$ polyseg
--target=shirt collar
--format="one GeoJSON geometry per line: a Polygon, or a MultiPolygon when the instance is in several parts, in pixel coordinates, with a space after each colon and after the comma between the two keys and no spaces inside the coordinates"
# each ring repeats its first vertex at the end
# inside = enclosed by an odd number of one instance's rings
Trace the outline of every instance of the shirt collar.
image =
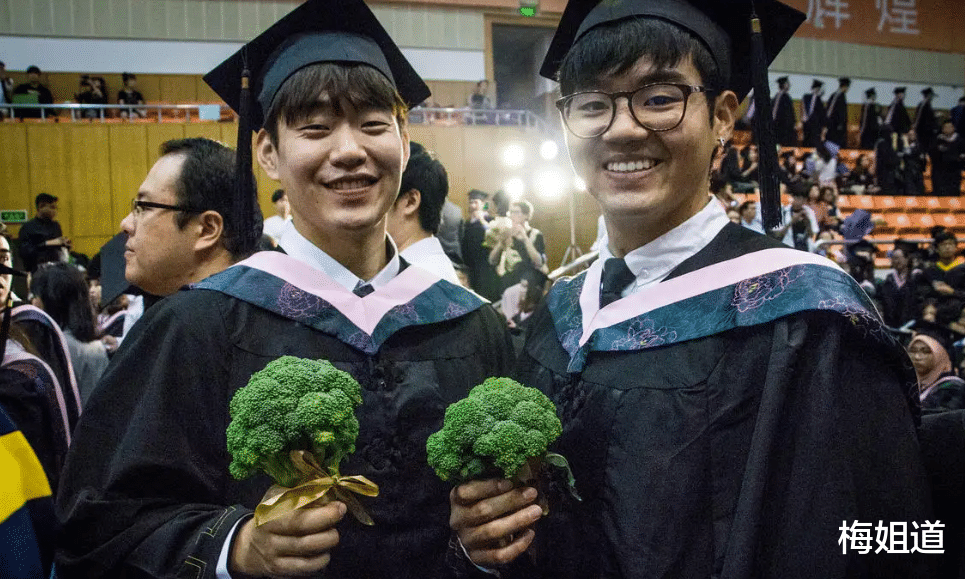
{"type": "MultiPolygon", "coordinates": [[[[730,221],[720,203],[711,198],[703,209],[675,228],[647,244],[628,253],[624,258],[630,271],[635,275],[636,281],[623,292],[624,297],[644,287],[663,280],[680,264],[694,255],[707,246],[730,221]]],[[[613,256],[607,245],[603,245],[600,249],[599,259],[601,263],[613,256]]]]}
{"type": "Polygon", "coordinates": [[[300,234],[295,227],[287,227],[280,240],[279,244],[289,256],[307,265],[323,272],[341,286],[351,291],[361,282],[371,284],[374,290],[378,290],[382,288],[399,273],[401,265],[398,251],[390,235],[386,234],[386,249],[390,258],[386,266],[370,280],[363,280],[300,234]]]}

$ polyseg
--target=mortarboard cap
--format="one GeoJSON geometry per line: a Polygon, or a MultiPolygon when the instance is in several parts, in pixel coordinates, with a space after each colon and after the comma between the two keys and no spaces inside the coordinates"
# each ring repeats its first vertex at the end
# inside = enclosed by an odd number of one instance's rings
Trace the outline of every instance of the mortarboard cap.
{"type": "Polygon", "coordinates": [[[907,87],[901,86],[900,87],[896,87],[894,90],[894,94],[905,93],[907,89],[907,87]]]}
{"type": "Polygon", "coordinates": [[[877,95],[876,90],[873,86],[872,88],[867,89],[865,92],[866,97],[871,98],[869,97],[875,96],[877,95]]]}
{"type": "Polygon", "coordinates": [[[932,88],[928,87],[929,88],[926,88],[921,91],[922,95],[926,96],[931,96],[935,94],[932,88]]]}
{"type": "Polygon", "coordinates": [[[430,91],[365,3],[361,0],[308,0],[281,19],[205,76],[205,80],[234,111],[239,112],[243,69],[251,72],[251,91],[257,98],[259,106],[250,107],[250,128],[255,131],[263,125],[265,113],[278,90],[290,76],[302,68],[319,62],[354,62],[367,64],[377,69],[391,81],[407,104],[412,107],[429,97],[430,91]]]}
{"type": "Polygon", "coordinates": [[[488,200],[489,196],[487,193],[480,190],[475,189],[471,189],[468,193],[468,199],[471,200],[475,199],[484,200],[488,200]]]}
{"type": "Polygon", "coordinates": [[[874,228],[870,213],[863,209],[856,209],[843,221],[840,227],[840,231],[846,240],[859,240],[872,232],[874,228]]]}
{"type": "MultiPolygon", "coordinates": [[[[597,26],[630,18],[654,18],[667,21],[693,34],[707,47],[724,79],[724,87],[735,92],[739,100],[743,100],[752,87],[751,67],[746,65],[751,61],[751,21],[752,1],[746,0],[570,0],[565,9],[540,71],[541,76],[554,80],[566,55],[583,35],[597,26]]],[[[804,13],[774,0],[757,0],[755,4],[764,38],[765,66],[775,58],[805,18],[804,13]]]]}
{"type": "Polygon", "coordinates": [[[12,275],[20,277],[26,277],[27,274],[25,272],[15,269],[4,264],[0,264],[0,275],[12,275]]]}
{"type": "Polygon", "coordinates": [[[823,87],[824,82],[818,79],[814,79],[812,83],[812,90],[815,89],[823,87]]]}
{"type": "Polygon", "coordinates": [[[837,80],[839,80],[839,86],[850,86],[851,84],[851,79],[848,77],[841,77],[837,80]]]}
{"type": "Polygon", "coordinates": [[[785,76],[784,76],[777,78],[777,81],[778,85],[781,85],[789,82],[789,77],[785,76]]]}

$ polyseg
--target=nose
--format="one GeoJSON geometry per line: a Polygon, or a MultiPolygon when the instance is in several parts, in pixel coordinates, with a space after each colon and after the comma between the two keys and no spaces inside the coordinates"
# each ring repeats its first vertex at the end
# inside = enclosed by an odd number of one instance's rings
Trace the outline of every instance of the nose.
{"type": "Polygon", "coordinates": [[[133,212],[129,212],[123,219],[121,223],[121,229],[130,236],[133,234],[135,221],[134,219],[133,212]]]}
{"type": "Polygon", "coordinates": [[[649,135],[650,131],[638,123],[631,110],[630,100],[628,96],[621,96],[616,98],[614,104],[615,108],[613,121],[608,129],[602,136],[604,139],[615,140],[619,140],[631,138],[644,138],[649,135]]]}
{"type": "Polygon", "coordinates": [[[344,123],[335,130],[334,139],[334,148],[332,152],[332,163],[339,166],[352,168],[364,163],[366,158],[366,150],[360,142],[356,129],[347,123],[344,123]]]}

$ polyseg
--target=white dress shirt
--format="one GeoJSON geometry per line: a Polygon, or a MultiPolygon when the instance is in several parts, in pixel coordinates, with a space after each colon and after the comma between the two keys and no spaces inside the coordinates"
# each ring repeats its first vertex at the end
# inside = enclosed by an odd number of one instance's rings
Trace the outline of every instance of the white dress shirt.
{"type": "Polygon", "coordinates": [[[445,252],[440,240],[434,236],[430,236],[407,247],[400,252],[401,257],[411,264],[415,265],[457,285],[461,285],[452,262],[445,252]]]}

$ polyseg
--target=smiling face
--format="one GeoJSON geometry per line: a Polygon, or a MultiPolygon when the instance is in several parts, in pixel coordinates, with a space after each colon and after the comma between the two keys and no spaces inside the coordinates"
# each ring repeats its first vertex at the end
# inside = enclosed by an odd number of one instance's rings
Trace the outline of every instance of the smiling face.
{"type": "MultiPolygon", "coordinates": [[[[640,233],[635,243],[642,245],[670,230],[701,210],[707,201],[709,186],[709,170],[718,138],[728,139],[732,132],[737,101],[734,94],[728,91],[715,98],[713,118],[708,119],[707,93],[695,93],[689,97],[684,118],[676,128],[661,132],[644,129],[631,115],[627,99],[619,97],[614,120],[609,129],[597,138],[581,139],[567,131],[566,139],[572,164],[602,208],[610,230],[640,233]]],[[[581,87],[580,90],[598,90],[607,92],[630,91],[652,82],[671,82],[701,86],[702,79],[688,56],[671,69],[654,70],[649,57],[643,55],[627,72],[602,78],[593,87],[581,87]]]]}
{"type": "Polygon", "coordinates": [[[289,200],[296,230],[321,247],[323,240],[344,233],[366,230],[380,230],[384,233],[386,215],[397,197],[402,173],[409,156],[408,135],[390,109],[358,109],[345,99],[333,100],[321,94],[314,109],[296,122],[289,124],[284,117],[279,119],[276,145],[264,129],[259,134],[259,161],[270,177],[280,181],[289,200]]]}

